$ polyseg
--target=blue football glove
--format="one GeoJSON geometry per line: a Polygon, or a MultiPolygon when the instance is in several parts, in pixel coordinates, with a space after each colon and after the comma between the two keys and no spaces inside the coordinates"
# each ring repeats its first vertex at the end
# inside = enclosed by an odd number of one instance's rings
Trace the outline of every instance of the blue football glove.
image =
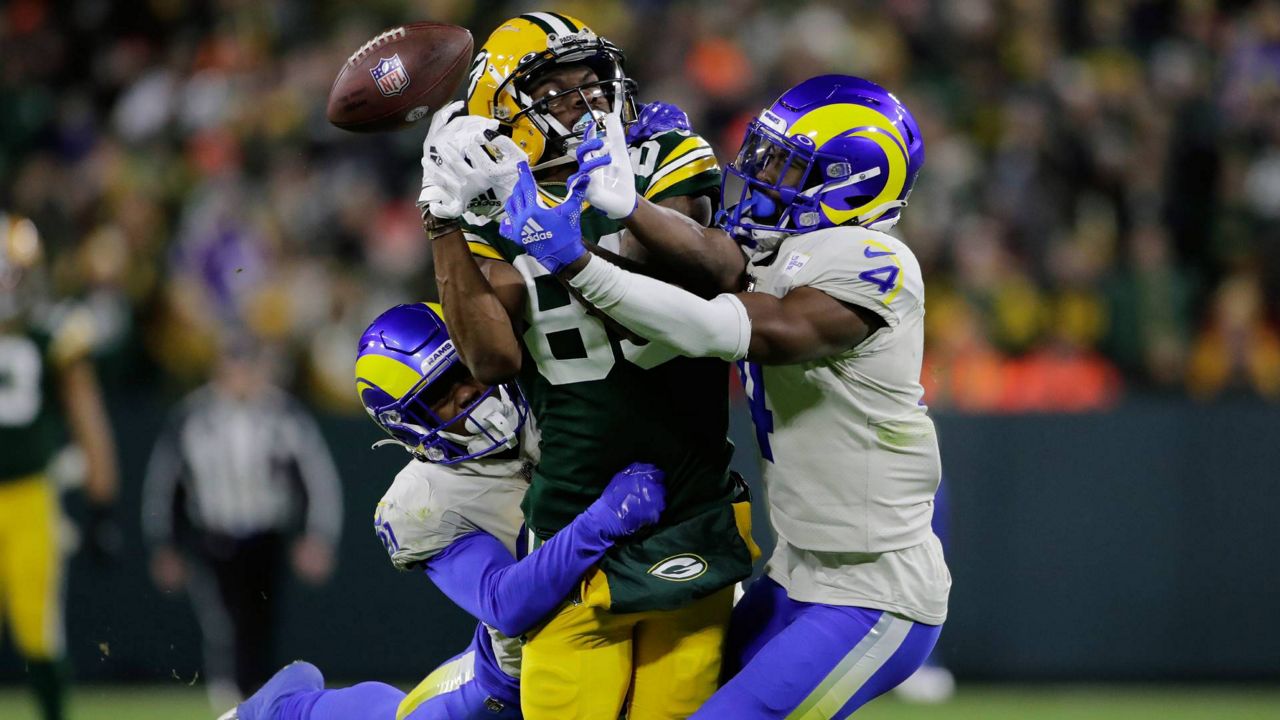
{"type": "Polygon", "coordinates": [[[691,129],[691,125],[688,115],[676,105],[668,103],[652,102],[640,107],[637,120],[628,127],[626,133],[626,139],[629,145],[646,140],[653,136],[674,130],[682,130],[687,131],[691,129]]]}
{"type": "Polygon", "coordinates": [[[642,463],[633,463],[615,475],[600,497],[583,514],[585,520],[600,530],[603,536],[612,540],[628,535],[646,526],[657,522],[665,505],[664,472],[653,465],[642,463]]]}
{"type": "Polygon", "coordinates": [[[522,161],[518,167],[516,180],[511,197],[506,202],[507,217],[500,223],[499,232],[506,238],[523,246],[528,253],[553,274],[583,255],[586,251],[582,241],[581,220],[584,200],[591,170],[608,162],[608,157],[591,160],[567,180],[567,196],[561,204],[553,208],[546,207],[539,201],[537,184],[527,163],[522,161]]]}

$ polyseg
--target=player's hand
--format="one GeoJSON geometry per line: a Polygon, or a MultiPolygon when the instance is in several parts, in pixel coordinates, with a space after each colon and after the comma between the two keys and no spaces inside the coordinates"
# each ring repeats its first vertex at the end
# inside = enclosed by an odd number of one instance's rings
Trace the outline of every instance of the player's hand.
{"type": "Polygon", "coordinates": [[[160,546],[153,552],[150,562],[150,570],[153,582],[160,590],[171,593],[180,591],[185,587],[188,575],[185,561],[179,553],[174,548],[166,546],[160,546]]]}
{"type": "Polygon", "coordinates": [[[84,536],[85,546],[90,558],[97,564],[110,564],[119,559],[123,550],[123,534],[115,517],[114,508],[109,504],[90,502],[84,536]]]}
{"type": "Polygon", "coordinates": [[[456,219],[468,212],[478,216],[493,217],[500,213],[516,179],[516,166],[528,157],[511,139],[497,133],[498,122],[490,118],[461,114],[462,102],[455,102],[444,107],[434,116],[424,142],[422,162],[423,176],[418,205],[440,219],[456,219]]]}
{"type": "Polygon", "coordinates": [[[543,205],[539,198],[537,184],[527,163],[521,162],[518,169],[518,178],[511,196],[506,203],[507,216],[500,224],[499,231],[504,237],[523,246],[528,254],[532,256],[550,272],[554,274],[586,253],[582,242],[581,221],[583,199],[590,181],[587,174],[580,170],[568,179],[568,193],[563,203],[552,209],[543,205]]]}
{"type": "Polygon", "coordinates": [[[688,115],[676,105],[668,103],[652,102],[640,107],[637,120],[627,127],[626,137],[628,145],[646,140],[653,136],[674,130],[682,130],[687,131],[691,129],[691,125],[688,115]]]}
{"type": "Polygon", "coordinates": [[[622,219],[632,215],[638,203],[638,197],[635,187],[635,179],[626,134],[622,128],[620,116],[616,113],[603,114],[603,135],[598,127],[601,119],[598,114],[585,128],[583,137],[584,141],[576,150],[580,173],[589,173],[590,182],[587,187],[586,198],[591,205],[605,213],[611,219],[622,219]]]}
{"type": "Polygon", "coordinates": [[[605,536],[611,539],[617,539],[657,522],[665,505],[664,472],[653,465],[642,463],[633,463],[615,475],[598,500],[593,503],[585,513],[598,525],[605,536]]]}
{"type": "Polygon", "coordinates": [[[325,582],[331,576],[334,566],[334,558],[332,546],[325,540],[312,536],[305,536],[293,544],[291,551],[291,560],[294,571],[304,582],[313,585],[319,585],[325,582]]]}

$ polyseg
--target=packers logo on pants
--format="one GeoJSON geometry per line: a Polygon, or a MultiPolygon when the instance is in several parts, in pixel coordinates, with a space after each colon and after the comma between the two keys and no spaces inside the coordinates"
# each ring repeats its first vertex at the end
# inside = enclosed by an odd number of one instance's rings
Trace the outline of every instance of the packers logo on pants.
{"type": "Polygon", "coordinates": [[[648,570],[648,574],[667,580],[675,582],[685,582],[699,577],[705,573],[709,567],[708,563],[699,556],[690,552],[669,557],[655,564],[648,570]]]}

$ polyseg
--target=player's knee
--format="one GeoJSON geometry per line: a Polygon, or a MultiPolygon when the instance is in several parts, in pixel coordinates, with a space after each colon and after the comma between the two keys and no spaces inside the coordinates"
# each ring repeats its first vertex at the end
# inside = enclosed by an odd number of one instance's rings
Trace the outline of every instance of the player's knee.
{"type": "Polygon", "coordinates": [[[579,680],[570,669],[555,663],[543,663],[531,664],[526,662],[521,674],[521,696],[526,716],[530,716],[530,708],[546,713],[545,717],[575,717],[571,711],[579,706],[585,699],[587,688],[581,686],[579,680]],[[553,714],[557,712],[564,713],[560,715],[553,714]]]}
{"type": "Polygon", "coordinates": [[[772,705],[765,702],[748,688],[731,683],[724,686],[690,716],[689,720],[722,720],[726,718],[783,718],[789,713],[790,708],[772,705]]]}

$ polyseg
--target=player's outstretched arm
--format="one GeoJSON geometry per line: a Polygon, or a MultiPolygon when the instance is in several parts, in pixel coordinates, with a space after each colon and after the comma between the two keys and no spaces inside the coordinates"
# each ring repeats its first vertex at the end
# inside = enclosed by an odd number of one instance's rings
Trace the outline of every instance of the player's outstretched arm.
{"type": "Polygon", "coordinates": [[[673,277],[679,279],[681,285],[703,297],[711,297],[718,293],[739,291],[745,284],[746,256],[728,234],[718,228],[708,227],[697,218],[693,197],[669,198],[657,204],[640,197],[635,210],[624,222],[628,230],[652,255],[655,261],[669,268],[673,277]]]}
{"type": "Polygon", "coordinates": [[[117,459],[112,429],[92,362],[86,355],[70,359],[60,357],[58,370],[64,408],[72,439],[82,450],[86,459],[85,487],[89,513],[84,535],[87,547],[92,557],[99,560],[116,559],[123,547],[122,535],[114,516],[119,484],[117,459]]]}
{"type": "Polygon", "coordinates": [[[457,604],[482,621],[510,637],[522,635],[563,602],[585,574],[618,539],[657,521],[665,504],[663,473],[651,464],[633,463],[615,476],[602,495],[577,518],[540,547],[516,563],[504,545],[488,533],[476,532],[457,540],[427,563],[426,572],[435,584],[457,604]]]}
{"type": "Polygon", "coordinates": [[[765,293],[742,292],[735,295],[724,294],[707,301],[669,284],[626,271],[596,256],[577,260],[566,267],[569,283],[589,302],[632,331],[644,337],[667,344],[686,355],[718,357],[733,360],[745,358],[765,364],[788,364],[825,358],[854,347],[885,323],[874,312],[838,300],[817,289],[797,287],[781,299],[765,293]]]}
{"type": "Polygon", "coordinates": [[[463,361],[477,380],[490,386],[513,379],[521,370],[522,354],[515,324],[521,316],[527,291],[517,271],[507,263],[485,259],[483,268],[472,254],[461,230],[455,228],[431,241],[437,283],[450,335],[463,361]]]}
{"type": "MultiPolygon", "coordinates": [[[[664,274],[696,294],[706,297],[742,289],[745,275],[745,256],[735,242],[721,230],[708,227],[711,209],[705,198],[673,197],[656,204],[638,195],[634,185],[634,172],[619,116],[611,113],[604,118],[605,134],[600,138],[593,123],[584,132],[584,144],[578,148],[579,166],[583,165],[590,159],[607,158],[608,162],[591,171],[587,195],[588,201],[614,219],[621,219],[632,237],[649,253],[649,262],[670,271],[664,274]],[[602,147],[591,140],[603,140],[602,147]]],[[[638,124],[645,121],[643,114],[638,124]]]]}
{"type": "Polygon", "coordinates": [[[456,114],[462,107],[456,102],[438,112],[424,141],[422,188],[418,203],[423,211],[424,227],[432,246],[436,277],[451,335],[464,362],[479,381],[492,385],[513,378],[520,370],[522,355],[514,324],[522,315],[525,290],[517,272],[505,263],[486,261],[483,269],[470,252],[458,220],[465,212],[492,213],[501,209],[500,200],[485,200],[509,196],[517,163],[526,157],[508,137],[491,137],[497,122],[482,118],[456,114]]]}
{"type": "Polygon", "coordinates": [[[68,363],[61,369],[60,378],[63,390],[63,402],[72,436],[85,454],[87,460],[86,491],[91,502],[99,506],[108,506],[115,502],[118,490],[118,469],[112,430],[102,397],[96,373],[89,359],[81,358],[68,363]]]}
{"type": "Polygon", "coordinates": [[[519,243],[550,272],[567,274],[571,286],[587,301],[627,328],[648,339],[659,341],[689,356],[708,356],[731,360],[747,357],[762,363],[787,364],[825,357],[849,349],[867,337],[877,327],[874,313],[844,303],[812,288],[798,288],[781,299],[760,293],[723,294],[707,301],[671,284],[624,270],[601,257],[588,254],[582,244],[579,199],[587,189],[581,176],[591,173],[593,160],[580,166],[580,172],[569,179],[570,193],[565,203],[550,209],[539,203],[532,175],[522,164],[500,231],[511,241],[519,243]],[[759,329],[753,329],[753,321],[759,321],[759,329]]]}

